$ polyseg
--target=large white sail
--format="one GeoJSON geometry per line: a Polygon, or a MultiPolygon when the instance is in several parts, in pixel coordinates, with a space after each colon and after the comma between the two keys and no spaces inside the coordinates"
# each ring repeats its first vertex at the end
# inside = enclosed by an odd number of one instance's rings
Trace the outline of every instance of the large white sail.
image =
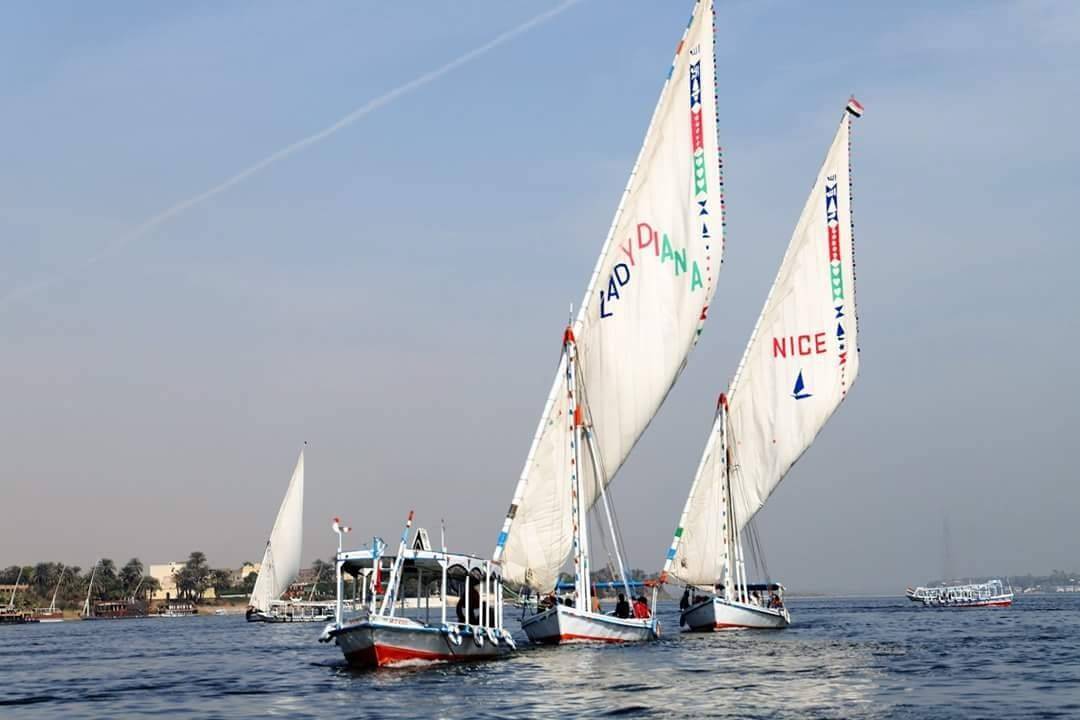
{"type": "Polygon", "coordinates": [[[279,599],[298,575],[301,564],[301,554],[304,482],[304,453],[302,449],[267,543],[257,579],[249,603],[253,607],[264,612],[268,611],[270,602],[279,599]]]}
{"type": "Polygon", "coordinates": [[[849,142],[851,117],[862,110],[853,100],[841,123],[799,219],[778,273],[729,390],[728,412],[718,414],[668,556],[669,572],[686,583],[711,586],[720,576],[727,553],[722,527],[731,515],[724,506],[725,463],[731,458],[731,493],[737,533],[751,520],[840,404],[856,378],[859,365],[855,300],[849,142]],[[724,441],[730,446],[730,453],[723,450],[724,441]]]}
{"type": "MultiPolygon", "coordinates": [[[[712,1],[699,0],[677,50],[639,155],[573,325],[577,346],[577,373],[582,405],[592,425],[592,439],[599,451],[602,483],[610,482],[670,391],[701,331],[713,293],[723,251],[722,173],[717,135],[712,1]]],[[[572,431],[567,418],[565,359],[560,364],[494,554],[503,565],[504,577],[537,588],[552,587],[571,550],[573,534],[570,470],[572,431]]],[[[590,462],[582,461],[583,509],[591,508],[600,488],[590,462]]]]}

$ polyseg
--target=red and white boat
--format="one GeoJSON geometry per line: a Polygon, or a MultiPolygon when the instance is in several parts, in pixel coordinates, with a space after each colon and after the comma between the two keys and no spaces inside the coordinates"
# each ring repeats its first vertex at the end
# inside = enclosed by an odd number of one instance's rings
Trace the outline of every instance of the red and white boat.
{"type": "Polygon", "coordinates": [[[397,555],[392,557],[383,556],[386,543],[375,537],[372,549],[347,552],[341,551],[341,535],[349,530],[335,520],[334,528],[339,536],[339,549],[336,560],[337,594],[335,621],[324,628],[320,642],[335,642],[351,667],[372,668],[432,662],[456,662],[493,659],[507,655],[517,648],[511,633],[503,626],[502,582],[492,561],[472,556],[427,549],[427,533],[419,528],[411,548],[406,545],[413,517],[411,511],[397,555]],[[363,594],[350,602],[351,607],[362,609],[353,619],[345,620],[344,575],[351,575],[363,594]],[[405,603],[404,590],[406,576],[415,579],[416,597],[414,603],[405,603]],[[459,598],[456,609],[451,612],[446,601],[452,592],[459,598]],[[439,591],[434,608],[429,590],[433,583],[438,583],[439,591]]]}
{"type": "Polygon", "coordinates": [[[996,578],[985,583],[969,584],[948,586],[908,588],[906,594],[909,600],[920,603],[926,607],[963,608],[992,607],[1010,607],[1014,598],[1013,590],[996,578]]]}
{"type": "Polygon", "coordinates": [[[574,643],[584,642],[613,643],[641,642],[658,639],[660,632],[659,622],[654,618],[619,618],[613,615],[592,612],[561,604],[556,604],[524,619],[520,625],[531,642],[545,644],[574,643]]]}

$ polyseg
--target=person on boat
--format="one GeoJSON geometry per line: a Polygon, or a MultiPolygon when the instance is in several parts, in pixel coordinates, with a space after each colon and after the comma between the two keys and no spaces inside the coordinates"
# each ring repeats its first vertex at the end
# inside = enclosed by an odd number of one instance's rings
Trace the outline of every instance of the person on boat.
{"type": "Polygon", "coordinates": [[[595,585],[594,585],[592,589],[591,602],[591,606],[592,612],[598,614],[602,614],[602,610],[598,594],[595,585]]]}
{"type": "Polygon", "coordinates": [[[480,624],[480,595],[475,583],[471,583],[469,591],[469,606],[470,624],[475,625],[480,624]]]}
{"type": "Polygon", "coordinates": [[[633,610],[634,618],[641,619],[647,619],[651,617],[651,613],[649,609],[648,604],[644,596],[640,596],[634,601],[633,610]]]}
{"type": "Polygon", "coordinates": [[[691,593],[690,588],[688,585],[685,589],[680,601],[680,611],[685,611],[690,607],[691,603],[691,593]]]}
{"type": "Polygon", "coordinates": [[[631,609],[630,604],[623,593],[619,593],[614,613],[615,617],[625,619],[631,618],[631,609]]]}

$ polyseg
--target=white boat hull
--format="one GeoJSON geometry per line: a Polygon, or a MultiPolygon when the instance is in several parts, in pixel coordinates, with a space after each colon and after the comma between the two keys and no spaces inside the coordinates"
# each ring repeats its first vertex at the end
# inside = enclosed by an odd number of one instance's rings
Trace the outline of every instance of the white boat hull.
{"type": "Polygon", "coordinates": [[[582,611],[570,606],[556,605],[521,621],[521,626],[531,642],[545,644],[592,642],[603,643],[620,643],[649,641],[658,639],[660,634],[659,622],[655,618],[645,619],[630,618],[623,619],[608,615],[582,611]]]}
{"type": "Polygon", "coordinates": [[[726,600],[718,597],[713,597],[691,606],[681,613],[680,623],[692,631],[707,631],[733,629],[785,629],[790,623],[790,615],[785,608],[768,608],[726,600]]]}
{"type": "Polygon", "coordinates": [[[506,655],[516,649],[507,631],[501,637],[498,632],[464,626],[454,631],[447,627],[436,627],[401,618],[383,618],[379,620],[366,619],[336,629],[328,628],[322,639],[326,641],[333,640],[340,648],[350,666],[360,668],[371,668],[432,662],[457,662],[492,659],[506,655]]]}

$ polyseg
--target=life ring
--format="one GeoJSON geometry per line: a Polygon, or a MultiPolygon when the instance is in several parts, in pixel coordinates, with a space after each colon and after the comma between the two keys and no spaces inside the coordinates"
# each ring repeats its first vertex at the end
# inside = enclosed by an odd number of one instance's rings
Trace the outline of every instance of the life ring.
{"type": "Polygon", "coordinates": [[[479,626],[476,626],[472,628],[473,634],[473,638],[475,643],[478,648],[482,648],[484,645],[484,641],[485,641],[483,629],[479,626]]]}
{"type": "Polygon", "coordinates": [[[499,636],[494,628],[488,627],[486,630],[486,634],[488,639],[493,645],[497,645],[499,640],[499,636]]]}
{"type": "Polygon", "coordinates": [[[516,650],[516,644],[511,633],[507,630],[503,630],[502,635],[503,639],[511,649],[516,650]]]}
{"type": "Polygon", "coordinates": [[[447,637],[450,642],[455,646],[461,646],[462,640],[459,630],[455,625],[446,629],[447,637]]]}

